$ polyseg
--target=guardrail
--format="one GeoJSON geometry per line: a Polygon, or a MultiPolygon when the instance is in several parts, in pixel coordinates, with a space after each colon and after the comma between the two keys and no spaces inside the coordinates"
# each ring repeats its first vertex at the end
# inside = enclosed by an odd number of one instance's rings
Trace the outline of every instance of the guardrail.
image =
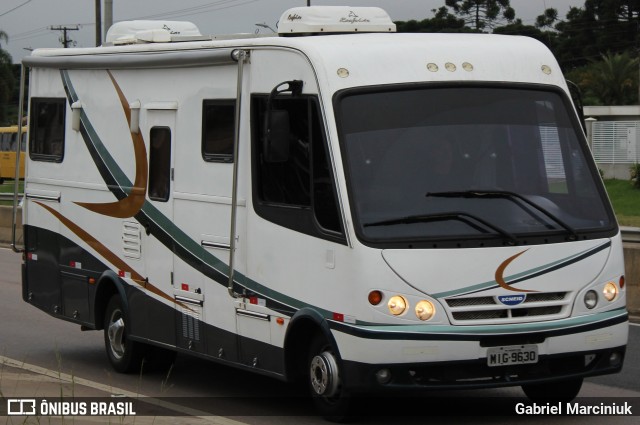
{"type": "Polygon", "coordinates": [[[626,243],[640,243],[640,228],[630,227],[621,226],[622,240],[626,243]]]}
{"type": "MultiPolygon", "coordinates": [[[[12,193],[0,193],[0,201],[13,201],[14,199],[14,194],[12,193]]],[[[23,193],[18,195],[18,196],[20,200],[23,196],[23,193]]]]}

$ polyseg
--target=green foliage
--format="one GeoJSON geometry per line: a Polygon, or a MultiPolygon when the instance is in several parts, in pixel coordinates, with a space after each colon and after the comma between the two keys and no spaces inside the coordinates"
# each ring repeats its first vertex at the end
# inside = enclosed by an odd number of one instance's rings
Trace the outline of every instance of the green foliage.
{"type": "Polygon", "coordinates": [[[625,105],[638,104],[638,75],[640,63],[638,57],[633,57],[630,52],[626,52],[615,54],[609,52],[600,55],[599,60],[591,60],[588,64],[570,71],[566,75],[567,79],[575,82],[581,89],[584,95],[584,103],[590,105],[625,105]]]}
{"type": "Polygon", "coordinates": [[[443,6],[441,8],[432,10],[434,17],[429,19],[425,19],[420,21],[415,20],[395,22],[397,26],[397,31],[399,32],[420,33],[418,32],[434,33],[445,32],[443,33],[466,32],[472,31],[465,26],[465,21],[448,12],[447,8],[443,6]]]}
{"type": "Polygon", "coordinates": [[[614,211],[618,220],[621,225],[629,226],[640,227],[640,191],[632,186],[627,180],[621,180],[609,179],[604,181],[606,189],[613,206],[614,211]]]}
{"type": "Polygon", "coordinates": [[[479,31],[493,28],[499,23],[506,21],[510,23],[515,20],[515,11],[510,5],[510,0],[446,0],[445,5],[450,8],[472,28],[479,31]]]}
{"type": "Polygon", "coordinates": [[[558,11],[553,8],[547,8],[543,14],[537,17],[535,26],[538,28],[551,27],[558,19],[558,11]]]}
{"type": "Polygon", "coordinates": [[[640,1],[635,0],[585,0],[584,7],[571,7],[565,18],[554,26],[558,33],[557,43],[552,50],[565,70],[570,69],[588,64],[590,60],[596,59],[604,52],[619,53],[630,51],[635,51],[638,45],[640,1]]]}
{"type": "Polygon", "coordinates": [[[640,164],[636,163],[630,167],[630,176],[632,184],[636,189],[640,189],[640,164]]]}
{"type": "Polygon", "coordinates": [[[543,43],[550,48],[554,46],[557,35],[555,32],[549,31],[543,31],[536,26],[527,25],[523,25],[521,19],[516,19],[513,23],[503,26],[495,28],[493,32],[494,34],[515,35],[525,36],[533,38],[543,43]]]}
{"type": "Polygon", "coordinates": [[[16,83],[13,72],[11,57],[2,47],[2,42],[8,42],[8,36],[4,31],[0,30],[0,125],[8,124],[8,115],[9,113],[8,106],[13,96],[16,83]]]}

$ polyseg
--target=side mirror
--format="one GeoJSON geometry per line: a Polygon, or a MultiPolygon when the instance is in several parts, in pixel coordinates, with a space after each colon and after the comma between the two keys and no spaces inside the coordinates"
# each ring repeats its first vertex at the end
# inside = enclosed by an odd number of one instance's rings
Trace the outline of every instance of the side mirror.
{"type": "Polygon", "coordinates": [[[568,85],[572,100],[576,109],[583,130],[586,135],[586,126],[584,113],[584,109],[581,91],[577,84],[569,80],[566,80],[567,85],[568,85]]]}
{"type": "Polygon", "coordinates": [[[275,109],[270,111],[265,117],[263,152],[263,158],[268,163],[286,162],[289,158],[289,149],[290,127],[289,115],[288,111],[275,109]]]}
{"type": "Polygon", "coordinates": [[[263,129],[263,159],[268,163],[288,162],[289,156],[290,122],[289,111],[282,109],[275,109],[273,106],[273,100],[279,95],[286,92],[290,92],[292,96],[300,96],[302,90],[303,82],[298,80],[284,82],[276,86],[271,92],[267,104],[263,129]]]}

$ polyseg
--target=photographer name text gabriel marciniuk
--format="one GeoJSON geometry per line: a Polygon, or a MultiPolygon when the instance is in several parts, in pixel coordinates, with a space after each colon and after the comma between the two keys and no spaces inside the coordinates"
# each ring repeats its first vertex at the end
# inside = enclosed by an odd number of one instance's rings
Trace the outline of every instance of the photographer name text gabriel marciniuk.
{"type": "Polygon", "coordinates": [[[542,404],[534,403],[530,404],[524,403],[517,403],[515,407],[515,413],[519,415],[592,415],[596,416],[601,415],[622,415],[629,416],[633,415],[632,406],[629,402],[619,403],[612,402],[610,403],[603,403],[605,402],[587,404],[579,402],[558,402],[556,403],[546,403],[542,404]]]}

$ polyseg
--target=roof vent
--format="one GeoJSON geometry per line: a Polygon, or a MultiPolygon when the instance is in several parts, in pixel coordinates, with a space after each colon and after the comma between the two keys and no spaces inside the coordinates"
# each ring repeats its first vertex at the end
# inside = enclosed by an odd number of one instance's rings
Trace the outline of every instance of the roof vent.
{"type": "Polygon", "coordinates": [[[284,12],[279,21],[278,34],[284,35],[325,34],[366,32],[396,32],[396,26],[392,21],[387,12],[380,8],[374,7],[319,6],[292,8],[284,12]]]}
{"type": "Polygon", "coordinates": [[[196,25],[190,22],[182,21],[160,21],[137,20],[133,21],[125,21],[116,23],[109,28],[106,38],[106,43],[115,45],[145,43],[165,43],[175,41],[188,41],[196,39],[201,39],[202,35],[196,25]]]}

